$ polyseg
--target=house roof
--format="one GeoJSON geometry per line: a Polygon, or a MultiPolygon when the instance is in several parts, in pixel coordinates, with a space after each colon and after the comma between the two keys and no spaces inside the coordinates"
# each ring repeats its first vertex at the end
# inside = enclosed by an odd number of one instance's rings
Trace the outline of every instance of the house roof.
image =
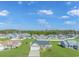
{"type": "Polygon", "coordinates": [[[76,45],[77,42],[73,40],[68,40],[66,41],[70,44],[68,45],[76,45]]]}
{"type": "Polygon", "coordinates": [[[16,45],[21,42],[18,40],[8,40],[6,41],[0,41],[0,44],[4,46],[9,45],[16,45]]]}
{"type": "Polygon", "coordinates": [[[37,41],[39,40],[36,41],[34,42],[40,45],[48,45],[50,43],[47,41],[37,41]]]}

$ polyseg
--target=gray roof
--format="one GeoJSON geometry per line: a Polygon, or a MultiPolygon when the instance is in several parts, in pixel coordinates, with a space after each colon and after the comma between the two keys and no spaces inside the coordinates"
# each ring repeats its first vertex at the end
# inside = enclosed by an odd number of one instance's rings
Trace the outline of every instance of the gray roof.
{"type": "Polygon", "coordinates": [[[33,42],[38,44],[41,45],[49,45],[49,42],[47,41],[40,41],[36,40],[38,41],[33,42]]]}
{"type": "Polygon", "coordinates": [[[67,40],[67,43],[70,45],[76,45],[78,43],[76,41],[72,40],[67,40]]]}

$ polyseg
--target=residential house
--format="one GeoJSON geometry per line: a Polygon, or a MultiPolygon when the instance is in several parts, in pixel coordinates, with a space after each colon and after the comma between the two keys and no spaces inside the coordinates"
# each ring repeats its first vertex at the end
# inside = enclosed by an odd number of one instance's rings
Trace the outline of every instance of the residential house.
{"type": "Polygon", "coordinates": [[[43,40],[45,41],[41,40],[37,40],[34,42],[32,42],[40,46],[40,48],[49,48],[53,46],[48,42],[50,41],[47,41],[43,40]]]}
{"type": "Polygon", "coordinates": [[[79,50],[79,42],[78,42],[74,40],[64,40],[66,41],[62,41],[61,40],[60,45],[66,48],[70,48],[74,49],[79,50]]]}
{"type": "Polygon", "coordinates": [[[6,49],[9,49],[19,47],[21,45],[21,41],[19,40],[10,40],[6,41],[2,42],[4,41],[0,41],[0,51],[2,51],[6,49]]]}

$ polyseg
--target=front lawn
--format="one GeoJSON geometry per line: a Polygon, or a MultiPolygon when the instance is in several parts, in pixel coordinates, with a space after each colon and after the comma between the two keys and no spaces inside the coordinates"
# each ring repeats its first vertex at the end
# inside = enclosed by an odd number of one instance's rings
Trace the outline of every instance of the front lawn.
{"type": "Polygon", "coordinates": [[[41,50],[40,53],[42,57],[74,57],[78,56],[79,58],[79,50],[75,50],[68,48],[64,48],[60,46],[59,46],[57,41],[56,41],[49,42],[52,44],[52,48],[44,50],[41,50]]]}
{"type": "Polygon", "coordinates": [[[76,40],[78,43],[79,41],[79,37],[78,37],[73,40],[76,40]]]}

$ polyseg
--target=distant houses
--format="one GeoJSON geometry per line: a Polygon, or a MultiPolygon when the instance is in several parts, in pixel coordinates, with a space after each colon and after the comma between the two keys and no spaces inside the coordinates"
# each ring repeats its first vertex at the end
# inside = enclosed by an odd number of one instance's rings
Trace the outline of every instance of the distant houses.
{"type": "Polygon", "coordinates": [[[5,38],[14,39],[12,38],[23,39],[27,38],[30,39],[31,37],[31,35],[27,33],[10,33],[6,34],[0,34],[0,38],[5,38]]]}
{"type": "Polygon", "coordinates": [[[8,34],[0,34],[0,39],[4,38],[4,39],[8,38],[9,40],[0,41],[0,51],[2,51],[6,49],[9,49],[18,47],[22,44],[21,41],[23,39],[25,39],[29,37],[30,35],[26,33],[18,33],[20,34],[16,33],[10,33],[8,34]]]}
{"type": "Polygon", "coordinates": [[[0,34],[0,38],[6,38],[11,39],[5,42],[0,42],[0,51],[4,50],[4,49],[8,48],[12,49],[10,48],[15,48],[21,45],[21,44],[20,40],[27,39],[36,39],[36,41],[32,44],[34,45],[38,45],[42,48],[49,48],[53,46],[49,43],[50,38],[52,40],[56,38],[58,38],[60,42],[60,45],[66,48],[68,48],[79,49],[79,43],[75,41],[70,40],[67,38],[71,38],[75,39],[73,38],[79,37],[79,35],[71,34],[65,34],[67,35],[59,34],[55,35],[57,34],[51,34],[47,35],[41,34],[40,35],[36,34],[22,33],[10,33],[6,34],[0,34]],[[65,39],[66,39],[66,40],[65,41],[65,39]],[[47,41],[46,42],[46,40],[47,40],[47,41]]]}
{"type": "Polygon", "coordinates": [[[49,35],[45,35],[41,34],[42,35],[33,34],[32,37],[36,39],[50,39],[57,38],[57,35],[52,35],[54,34],[50,35],[52,34],[49,35]]]}
{"type": "Polygon", "coordinates": [[[61,34],[56,34],[58,35],[54,34],[48,34],[50,35],[39,34],[41,35],[35,34],[23,33],[9,33],[7,34],[0,34],[0,38],[6,38],[13,39],[11,38],[23,39],[27,39],[25,38],[29,39],[33,38],[34,39],[52,39],[57,38],[61,40],[61,39],[65,40],[63,39],[71,38],[77,36],[79,36],[79,35],[71,34],[65,34],[67,35],[61,34]]]}
{"type": "Polygon", "coordinates": [[[5,34],[0,34],[0,38],[7,38],[7,35],[5,34]]]}

